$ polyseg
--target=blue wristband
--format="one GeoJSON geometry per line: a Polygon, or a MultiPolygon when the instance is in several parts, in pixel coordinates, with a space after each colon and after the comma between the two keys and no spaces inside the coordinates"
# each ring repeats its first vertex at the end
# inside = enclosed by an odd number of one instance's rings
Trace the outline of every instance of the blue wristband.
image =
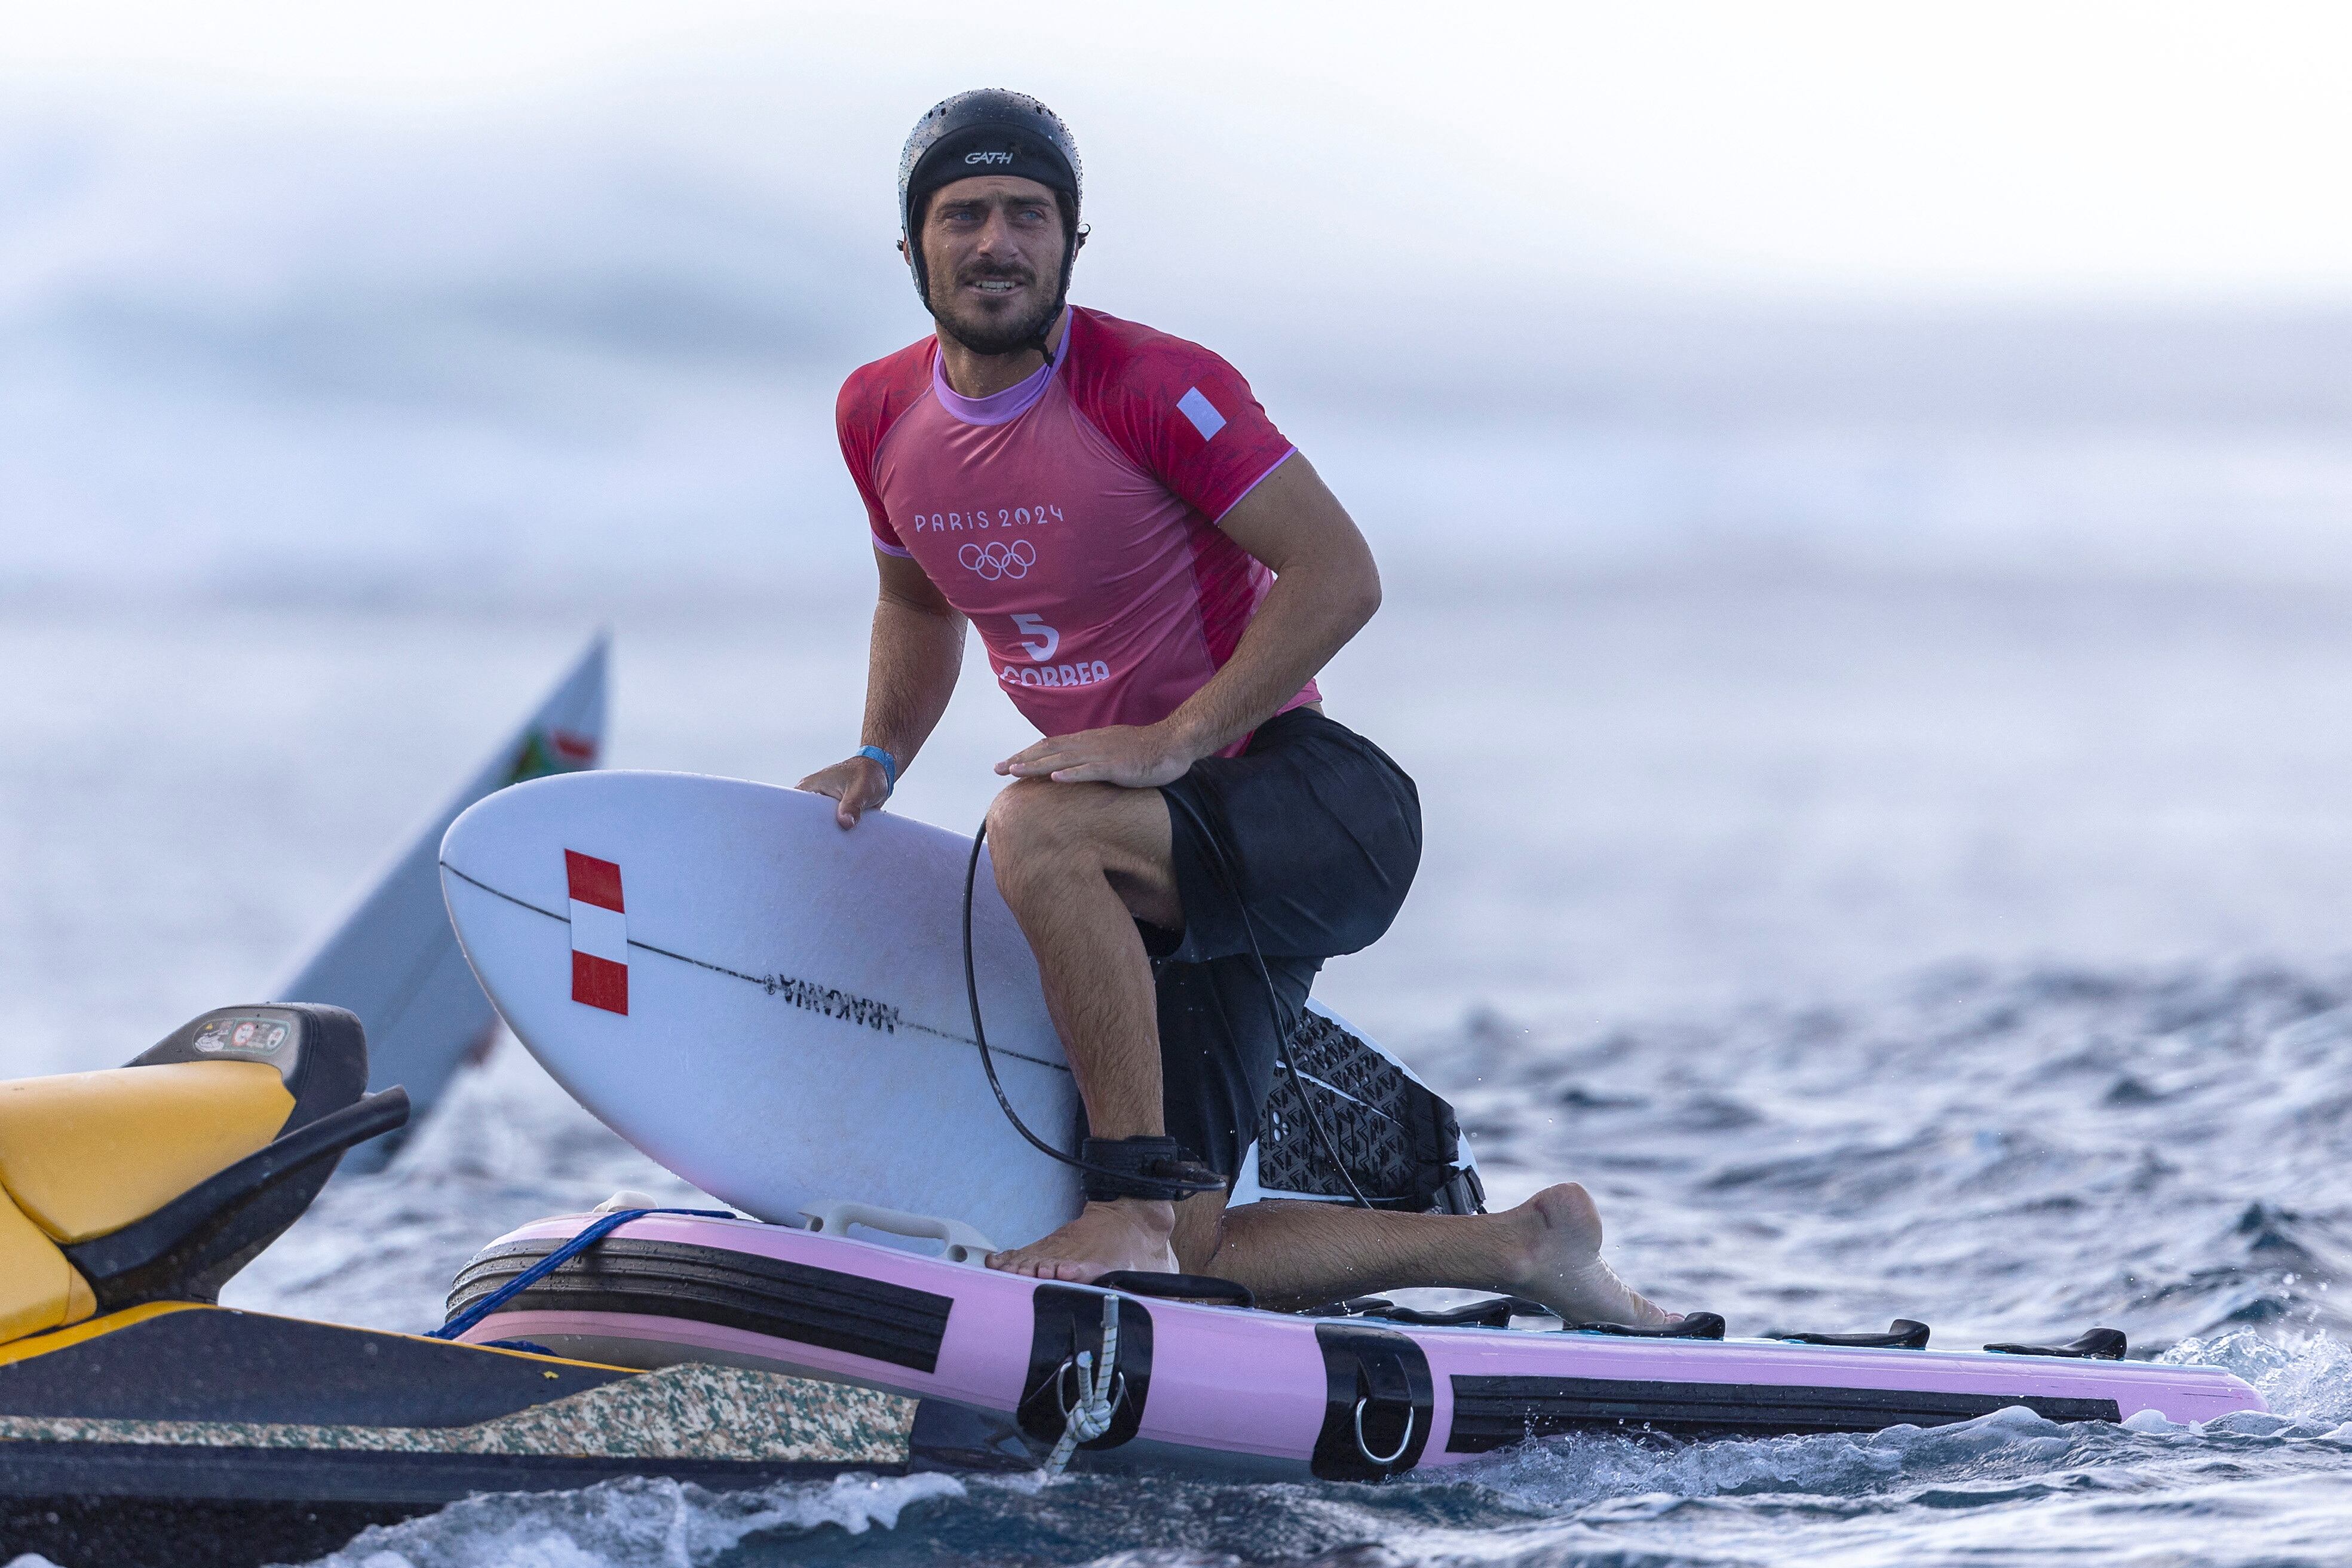
{"type": "Polygon", "coordinates": [[[859,747],[856,756],[871,758],[880,765],[886,776],[886,794],[894,793],[898,768],[897,761],[888,751],[877,746],[867,745],[859,747]]]}

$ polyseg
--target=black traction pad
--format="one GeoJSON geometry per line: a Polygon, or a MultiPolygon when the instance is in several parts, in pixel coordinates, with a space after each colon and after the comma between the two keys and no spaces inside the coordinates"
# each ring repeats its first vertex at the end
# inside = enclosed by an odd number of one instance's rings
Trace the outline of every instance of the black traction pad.
{"type": "Polygon", "coordinates": [[[1270,1195],[1293,1193],[1338,1197],[1352,1196],[1345,1179],[1332,1167],[1300,1092],[1313,1095],[1313,1111],[1351,1178],[1374,1205],[1416,1210],[1479,1213],[1475,1191],[1451,1191],[1460,1176],[1452,1164],[1462,1149],[1458,1120],[1448,1103],[1328,1017],[1308,1011],[1286,1044],[1288,1058],[1303,1079],[1298,1082],[1277,1069],[1257,1134],[1259,1186],[1270,1195]]]}

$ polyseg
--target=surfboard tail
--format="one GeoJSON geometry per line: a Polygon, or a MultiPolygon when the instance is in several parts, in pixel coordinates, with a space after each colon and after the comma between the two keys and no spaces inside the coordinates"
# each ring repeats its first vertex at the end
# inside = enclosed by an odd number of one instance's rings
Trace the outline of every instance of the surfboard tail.
{"type": "MultiPolygon", "coordinates": [[[[405,841],[325,937],[290,970],[270,994],[281,999],[337,1005],[359,1016],[370,1042],[370,1088],[404,1084],[419,1117],[429,1111],[461,1064],[491,1040],[497,1017],[459,950],[444,904],[437,870],[438,847],[451,822],[470,805],[500,789],[526,779],[598,767],[604,758],[607,704],[609,637],[599,632],[522,725],[504,739],[471,779],[405,841]]],[[[345,1169],[378,1169],[390,1156],[394,1139],[380,1139],[348,1156],[345,1169]]]]}

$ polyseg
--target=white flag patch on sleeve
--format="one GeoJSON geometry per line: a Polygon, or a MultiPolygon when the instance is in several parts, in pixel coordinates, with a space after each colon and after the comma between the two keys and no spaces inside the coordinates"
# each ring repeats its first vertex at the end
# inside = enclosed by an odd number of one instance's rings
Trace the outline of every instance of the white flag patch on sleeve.
{"type": "Polygon", "coordinates": [[[1227,421],[1197,387],[1192,387],[1178,401],[1177,407],[1199,432],[1204,440],[1213,439],[1224,426],[1227,421]]]}

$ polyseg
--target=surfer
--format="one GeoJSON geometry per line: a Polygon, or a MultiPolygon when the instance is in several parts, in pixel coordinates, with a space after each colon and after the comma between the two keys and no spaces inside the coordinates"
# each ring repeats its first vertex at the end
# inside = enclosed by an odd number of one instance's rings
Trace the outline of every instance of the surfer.
{"type": "Polygon", "coordinates": [[[1324,714],[1315,675],[1378,609],[1380,577],[1366,541],[1311,465],[1276,429],[1238,372],[1204,348],[1066,301],[1082,227],[1080,160],[1064,122],[1026,95],[985,89],[945,99],[919,120],[901,156],[899,247],[936,333],[851,375],[837,402],[840,445],[867,509],[880,580],[859,753],[800,782],[835,800],[844,829],[883,804],[942,716],[959,675],[966,624],[978,625],[996,682],[1045,737],[996,764],[1010,779],[986,817],[997,884],[1028,939],[1086,1110],[1084,1211],[1052,1235],[988,1260],[1000,1270],[1082,1282],[1116,1269],[1213,1273],[1247,1284],[1270,1304],[1306,1305],[1379,1289],[1453,1285],[1533,1297],[1572,1321],[1666,1322],[1600,1260],[1601,1220],[1580,1186],[1557,1185],[1502,1215],[1436,1217],[1304,1202],[1252,1204],[1227,1214],[1216,1181],[1237,1172],[1273,1084],[1277,1055],[1323,959],[1365,947],[1387,929],[1412,881],[1423,838],[1415,785],[1381,749],[1324,714]]]}

